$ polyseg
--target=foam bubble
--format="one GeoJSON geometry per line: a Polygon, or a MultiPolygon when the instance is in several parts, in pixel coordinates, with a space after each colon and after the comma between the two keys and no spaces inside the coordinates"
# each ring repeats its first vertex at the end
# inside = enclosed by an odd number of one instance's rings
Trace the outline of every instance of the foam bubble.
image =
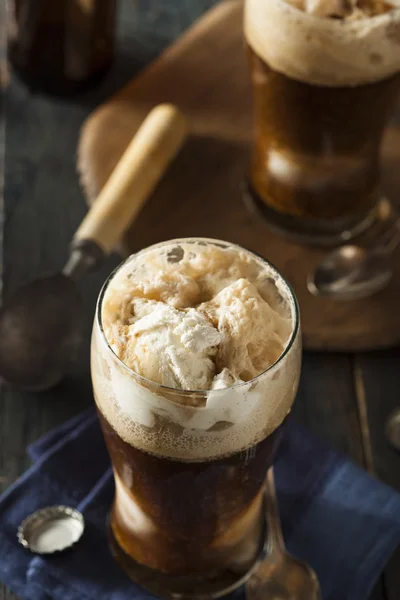
{"type": "Polygon", "coordinates": [[[245,38],[254,52],[274,69],[296,79],[307,83],[329,86],[351,86],[375,82],[400,72],[400,0],[391,0],[394,8],[388,12],[371,17],[356,19],[341,19],[323,18],[311,15],[282,0],[245,0],[245,38]]]}

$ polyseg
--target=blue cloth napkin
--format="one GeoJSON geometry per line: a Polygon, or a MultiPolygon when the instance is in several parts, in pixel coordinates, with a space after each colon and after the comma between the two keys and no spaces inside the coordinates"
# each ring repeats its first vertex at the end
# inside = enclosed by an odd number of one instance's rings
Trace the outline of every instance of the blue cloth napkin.
{"type": "MultiPolygon", "coordinates": [[[[112,558],[108,550],[105,529],[105,520],[114,492],[112,472],[95,411],[91,409],[51,432],[27,449],[35,464],[0,498],[0,579],[26,600],[149,600],[151,596],[131,582],[112,558]],[[22,519],[36,509],[52,504],[67,504],[78,508],[84,515],[86,522],[85,532],[79,543],[70,551],[45,558],[34,555],[20,546],[16,538],[17,528],[22,519]]],[[[387,486],[377,481],[292,421],[286,430],[276,464],[276,481],[285,537],[290,551],[309,562],[317,572],[322,588],[324,600],[366,600],[388,559],[400,541],[400,496],[387,486]]],[[[242,588],[233,594],[234,600],[245,600],[242,588]]]]}

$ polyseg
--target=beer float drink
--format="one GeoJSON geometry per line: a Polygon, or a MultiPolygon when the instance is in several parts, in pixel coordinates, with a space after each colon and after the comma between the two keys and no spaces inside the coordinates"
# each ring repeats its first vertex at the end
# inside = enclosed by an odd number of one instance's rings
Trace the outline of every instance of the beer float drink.
{"type": "Polygon", "coordinates": [[[170,241],[153,246],[130,257],[106,282],[99,298],[92,339],[92,376],[96,403],[115,474],[116,494],[110,517],[110,537],[114,554],[133,579],[162,596],[199,598],[219,596],[239,586],[264,544],[263,485],[296,393],[300,373],[301,345],[297,304],[290,287],[272,265],[243,248],[221,241],[196,238],[170,241]]]}
{"type": "Polygon", "coordinates": [[[271,225],[303,241],[327,244],[349,239],[369,226],[373,222],[381,195],[379,183],[379,156],[382,137],[400,87],[400,0],[256,0],[245,0],[245,37],[248,53],[253,92],[255,135],[249,179],[248,196],[271,225]]]}

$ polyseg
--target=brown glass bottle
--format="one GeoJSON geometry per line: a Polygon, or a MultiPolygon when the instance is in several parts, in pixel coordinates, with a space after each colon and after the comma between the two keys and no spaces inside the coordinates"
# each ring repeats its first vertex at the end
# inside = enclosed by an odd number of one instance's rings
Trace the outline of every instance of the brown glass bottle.
{"type": "Polygon", "coordinates": [[[107,72],[112,62],[114,51],[114,41],[116,0],[14,0],[10,6],[9,49],[9,59],[14,69],[22,80],[33,90],[60,95],[69,95],[89,90],[96,85],[107,72]]]}

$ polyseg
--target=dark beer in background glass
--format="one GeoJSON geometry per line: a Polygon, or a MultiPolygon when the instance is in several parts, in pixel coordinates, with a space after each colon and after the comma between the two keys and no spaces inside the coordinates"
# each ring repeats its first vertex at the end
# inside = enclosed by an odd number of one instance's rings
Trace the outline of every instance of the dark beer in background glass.
{"type": "Polygon", "coordinates": [[[379,184],[379,153],[384,130],[394,106],[400,85],[400,4],[363,3],[364,11],[346,13],[346,4],[331,1],[308,3],[307,7],[315,13],[309,15],[299,1],[295,6],[282,0],[245,0],[245,35],[253,90],[255,134],[248,188],[252,202],[273,226],[304,241],[324,244],[336,243],[349,238],[366,228],[373,221],[381,194],[379,184]]]}
{"type": "Polygon", "coordinates": [[[114,54],[115,21],[116,17],[116,0],[10,0],[9,5],[9,56],[11,64],[22,80],[32,89],[62,96],[87,91],[97,84],[110,68],[114,54]]]}

